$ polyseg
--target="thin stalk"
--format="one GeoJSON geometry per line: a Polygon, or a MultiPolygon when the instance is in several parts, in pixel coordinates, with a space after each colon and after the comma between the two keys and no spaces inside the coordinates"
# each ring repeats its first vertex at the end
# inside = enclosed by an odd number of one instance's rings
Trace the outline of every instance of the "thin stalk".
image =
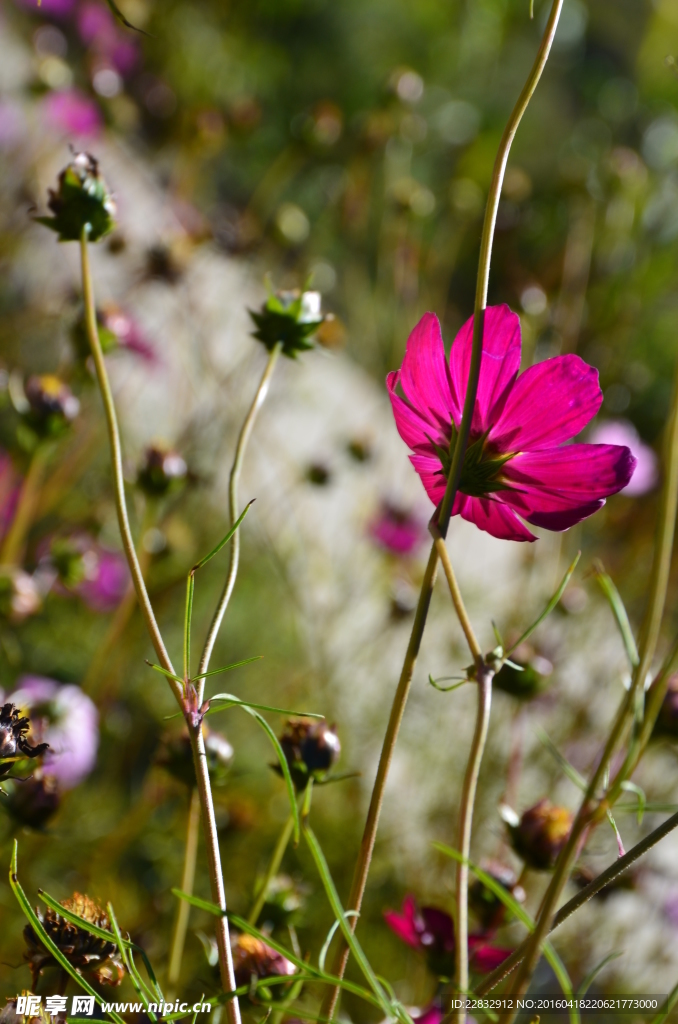
{"type": "Polygon", "coordinates": [[[256,925],[266,900],[267,891],[272,880],[278,872],[285,852],[294,830],[294,817],[290,815],[279,837],[254,904],[246,921],[251,925],[256,925]]]}
{"type": "Polygon", "coordinates": [[[446,544],[433,522],[429,528],[434,538],[434,543],[445,574],[453,604],[472,656],[477,666],[483,662],[483,655],[467,613],[454,571],[446,544]]]}
{"type": "MultiPolygon", "coordinates": [[[[282,347],[278,342],[270,352],[265,368],[253,400],[240,430],[229,480],[229,517],[231,527],[236,521],[239,513],[238,488],[244,456],[258,413],[266,398],[274,370],[282,347]]],[[[238,570],[240,553],[240,534],[237,530],[230,543],[230,557],[228,573],[225,585],[210,626],[199,665],[198,675],[207,672],[215,643],[234,588],[238,570]]],[[[199,685],[198,697],[202,702],[205,684],[203,679],[199,685]]]]}
{"type": "MultiPolygon", "coordinates": [[[[95,304],[87,241],[88,231],[84,226],[80,241],[83,294],[87,332],[105,412],[110,445],[116,507],[123,545],[143,615],[160,664],[169,672],[174,674],[173,666],[158,627],[135,550],[127,511],[124,486],[122,451],[116,412],[98,332],[95,304]]],[[[193,754],[205,841],[207,850],[212,899],[225,913],[226,903],[215,816],[202,728],[195,729],[187,719],[193,754]]],[[[217,920],[216,932],[222,985],[225,992],[235,991],[235,981],[226,913],[217,920]]],[[[229,1024],[240,1024],[239,1001],[235,997],[225,1005],[229,1024]]],[[[183,688],[179,682],[169,679],[169,686],[183,711],[183,688]]]]}
{"type": "MultiPolygon", "coordinates": [[[[463,413],[444,497],[440,507],[437,524],[442,538],[446,536],[455,497],[457,493],[477,395],[483,341],[484,311],[486,306],[492,246],[498,208],[508,156],[515,133],[543,71],[555,33],[563,0],[553,0],[553,5],[536,58],[524,87],[510,116],[501,140],[492,175],[482,232],[474,309],[473,346],[463,413]]],[[[355,869],[347,910],[359,912],[361,906],[376,836],[386,781],[424,631],[437,569],[438,553],[435,542],[432,547],[423,581],[412,631],[386,731],[362,840],[355,869]]],[[[333,958],[332,973],[342,979],[348,956],[348,948],[342,937],[333,958]]],[[[332,1019],[339,995],[339,987],[327,991],[321,1007],[321,1016],[332,1019]]],[[[350,928],[355,929],[357,918],[353,916],[350,928]]]]}
{"type": "MultiPolygon", "coordinates": [[[[457,863],[456,882],[456,982],[459,992],[466,993],[469,987],[468,962],[468,892],[470,847],[475,799],[479,772],[486,742],[490,715],[493,671],[483,664],[477,670],[478,704],[474,734],[464,779],[459,811],[458,839],[457,846],[463,860],[457,863]]],[[[466,1009],[460,1009],[457,1015],[457,1024],[466,1024],[466,1009]]]]}
{"type": "MultiPolygon", "coordinates": [[[[181,891],[192,895],[195,879],[200,817],[200,800],[198,790],[194,787],[191,792],[188,817],[183,870],[181,882],[181,891]]],[[[179,899],[172,940],[168,972],[169,1001],[172,1001],[173,993],[179,981],[190,912],[190,903],[179,899]]]]}
{"type": "MultiPolygon", "coordinates": [[[[678,370],[677,366],[666,440],[665,474],[650,584],[650,593],[639,639],[639,661],[633,672],[631,684],[621,704],[608,737],[604,750],[587,788],[567,841],[558,859],[551,881],[545,894],[523,959],[510,994],[518,997],[525,992],[539,956],[544,938],[548,933],[557,902],[566,883],[579,848],[591,826],[599,822],[611,805],[611,793],[600,796],[598,791],[608,769],[611,759],[622,740],[633,718],[637,693],[643,688],[654,657],[665,604],[678,507],[678,370]]],[[[500,1024],[511,1024],[514,1012],[507,1012],[500,1019],[500,1024]]],[[[621,790],[621,778],[615,787],[615,798],[621,790]]]]}
{"type": "MultiPolygon", "coordinates": [[[[637,844],[622,857],[617,859],[595,878],[569,901],[563,905],[553,919],[549,929],[549,934],[556,929],[585,903],[598,894],[601,890],[614,881],[646,853],[678,826],[678,813],[676,813],[637,844]]],[[[522,960],[528,947],[529,940],[525,939],[501,965],[481,981],[475,990],[475,995],[482,996],[493,990],[522,960]]]]}
{"type": "Polygon", "coordinates": [[[53,450],[53,443],[43,442],[38,444],[31,457],[29,468],[22,485],[14,517],[0,549],[0,564],[10,566],[21,564],[23,557],[27,537],[38,509],[42,485],[48,460],[53,450]]]}

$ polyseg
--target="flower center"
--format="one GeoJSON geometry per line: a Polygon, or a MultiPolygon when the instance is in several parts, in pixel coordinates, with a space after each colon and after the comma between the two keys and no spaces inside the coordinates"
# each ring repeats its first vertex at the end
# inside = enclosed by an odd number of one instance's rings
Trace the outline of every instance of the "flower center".
{"type": "MultiPolygon", "coordinates": [[[[459,491],[471,497],[481,497],[493,492],[510,489],[509,485],[500,477],[503,465],[518,453],[500,453],[492,451],[487,444],[487,432],[469,443],[466,450],[460,478],[459,491]]],[[[451,429],[451,437],[447,448],[434,442],[434,446],[440,460],[444,474],[448,478],[458,435],[456,427],[452,422],[451,429]]]]}

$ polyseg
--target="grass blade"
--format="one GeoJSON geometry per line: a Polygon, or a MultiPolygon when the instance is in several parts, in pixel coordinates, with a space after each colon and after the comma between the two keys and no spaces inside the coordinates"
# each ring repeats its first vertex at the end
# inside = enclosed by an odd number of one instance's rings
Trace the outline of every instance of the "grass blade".
{"type": "Polygon", "coordinates": [[[147,660],[146,662],[153,670],[157,671],[167,677],[172,679],[177,682],[183,687],[184,685],[184,680],[180,677],[176,675],[162,667],[147,660]]]}
{"type": "Polygon", "coordinates": [[[639,655],[627,613],[621,597],[612,579],[605,570],[601,562],[596,560],[593,567],[593,575],[609,604],[620,633],[630,665],[635,668],[639,663],[639,655]]]}
{"type": "Polygon", "coordinates": [[[577,991],[576,995],[580,997],[584,996],[597,976],[598,976],[607,964],[623,955],[623,951],[613,951],[600,961],[586,976],[581,983],[577,991]]]}
{"type": "Polygon", "coordinates": [[[188,573],[187,579],[185,612],[183,650],[184,664],[184,675],[185,679],[190,679],[191,651],[191,631],[195,583],[195,568],[188,573]]]}
{"type": "Polygon", "coordinates": [[[582,792],[586,792],[588,783],[581,774],[567,760],[558,749],[544,730],[537,728],[535,731],[538,738],[543,745],[558,763],[564,773],[582,792]]]}
{"type": "Polygon", "coordinates": [[[577,565],[581,555],[581,551],[579,551],[566,572],[558,588],[540,615],[525,631],[519,638],[505,653],[505,658],[508,658],[521,644],[527,640],[538,627],[551,613],[555,609],[563,594],[577,565]]]}
{"type": "MultiPolygon", "coordinates": [[[[472,862],[462,857],[458,851],[439,842],[434,842],[433,846],[440,852],[458,862],[465,863],[473,873],[530,931],[534,931],[534,921],[527,912],[500,883],[472,862]]],[[[545,941],[543,948],[543,955],[553,970],[565,996],[573,997],[573,988],[566,969],[560,958],[550,943],[545,941]]],[[[569,1015],[571,1024],[579,1024],[580,1017],[576,1008],[570,1008],[569,1015]]]]}
{"type": "MultiPolygon", "coordinates": [[[[89,995],[94,997],[98,1005],[102,1006],[103,1000],[96,991],[77,970],[72,966],[47,933],[25,894],[19,882],[17,872],[18,842],[15,838],[9,874],[9,884],[17,900],[30,924],[43,945],[63,970],[89,995]]],[[[106,1011],[115,1024],[125,1024],[122,1018],[113,1011],[106,1011]]]]}
{"type": "Polygon", "coordinates": [[[205,565],[220,552],[223,547],[229,542],[241,524],[255,499],[252,499],[247,505],[237,520],[224,537],[206,556],[193,566],[191,572],[194,573],[205,565]]]}
{"type": "Polygon", "coordinates": [[[218,674],[232,670],[263,658],[263,655],[259,655],[244,659],[238,662],[197,675],[193,678],[197,680],[210,677],[218,674]]]}
{"type": "Polygon", "coordinates": [[[155,995],[146,986],[129,956],[111,902],[107,906],[107,910],[115,938],[115,942],[119,950],[124,964],[129,974],[132,984],[145,1006],[147,1013],[152,1021],[157,1021],[157,1015],[149,1009],[149,1004],[156,1001],[155,995]]]}
{"type": "MultiPolygon", "coordinates": [[[[336,919],[330,928],[326,939],[321,949],[318,959],[319,969],[324,972],[326,957],[328,952],[333,938],[339,926],[339,921],[336,919]]],[[[344,913],[346,917],[359,917],[359,912],[355,911],[348,911],[344,913]]]]}
{"type": "Polygon", "coordinates": [[[299,816],[294,785],[291,776],[287,760],[275,732],[259,711],[243,702],[237,702],[240,707],[258,722],[269,738],[275,750],[286,785],[292,814],[294,822],[294,843],[298,845],[300,831],[299,816]]]}
{"type": "MultiPolygon", "coordinates": [[[[229,693],[217,694],[210,698],[210,704],[214,701],[224,701],[233,706],[241,706],[250,708],[284,715],[290,717],[302,717],[318,719],[325,719],[324,715],[302,711],[298,711],[260,704],[253,702],[240,699],[229,693]]],[[[214,709],[214,711],[210,708],[206,714],[213,713],[224,709],[218,708],[214,709]]]]}

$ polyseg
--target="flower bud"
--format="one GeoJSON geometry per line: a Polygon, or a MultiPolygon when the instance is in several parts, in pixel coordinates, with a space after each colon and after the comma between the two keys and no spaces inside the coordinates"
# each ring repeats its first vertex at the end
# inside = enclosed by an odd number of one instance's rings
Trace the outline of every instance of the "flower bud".
{"type": "MultiPolygon", "coordinates": [[[[179,781],[192,788],[195,784],[195,772],[189,734],[184,728],[180,733],[168,733],[163,738],[157,758],[157,763],[179,781]]],[[[232,746],[223,734],[210,729],[203,722],[203,732],[209,773],[214,784],[221,785],[224,781],[232,762],[234,754],[232,746]]]]}
{"type": "Polygon", "coordinates": [[[74,160],[59,174],[57,191],[49,190],[48,206],[54,216],[35,219],[57,233],[60,241],[79,241],[84,228],[89,241],[97,241],[113,229],[116,210],[115,203],[99,170],[98,161],[89,154],[82,152],[75,155],[74,160]]]}
{"type": "Polygon", "coordinates": [[[37,774],[16,784],[5,806],[13,818],[22,825],[41,831],[58,810],[61,800],[57,780],[51,775],[41,775],[37,774]]]}
{"type": "Polygon", "coordinates": [[[560,852],[568,837],[572,826],[573,816],[567,809],[555,805],[546,799],[541,799],[536,805],[524,812],[517,825],[508,825],[509,832],[513,849],[523,860],[527,866],[536,870],[552,870],[560,852]]]}
{"type": "MultiPolygon", "coordinates": [[[[503,902],[479,879],[474,879],[469,888],[469,905],[479,921],[483,931],[494,931],[502,924],[506,916],[506,908],[503,902]]],[[[511,868],[497,861],[491,861],[482,865],[486,873],[509,893],[517,902],[522,903],[526,897],[525,891],[518,883],[517,877],[511,868]]]]}
{"type": "Polygon", "coordinates": [[[294,782],[298,789],[304,789],[310,778],[322,779],[340,757],[341,745],[337,735],[335,726],[329,727],[325,721],[301,717],[289,719],[279,740],[286,758],[294,782]]]}
{"type": "Polygon", "coordinates": [[[15,624],[21,623],[27,618],[39,611],[42,601],[38,587],[33,577],[22,570],[11,567],[1,567],[0,572],[0,616],[15,624]]]}
{"type": "Polygon", "coordinates": [[[295,290],[272,293],[258,312],[248,311],[257,328],[252,335],[262,342],[270,352],[280,342],[284,355],[295,359],[297,352],[312,349],[311,338],[323,322],[324,318],[321,312],[321,297],[319,292],[302,292],[295,290]]]}
{"type": "Polygon", "coordinates": [[[73,394],[68,386],[55,375],[31,376],[26,383],[25,394],[28,404],[28,409],[25,415],[25,419],[29,426],[40,438],[57,437],[66,429],[79,413],[80,407],[79,401],[73,394]]]}
{"type": "Polygon", "coordinates": [[[678,674],[669,677],[666,693],[662,702],[653,730],[653,737],[664,737],[678,739],[678,674]]]}
{"type": "MultiPolygon", "coordinates": [[[[267,978],[291,976],[295,973],[295,966],[281,954],[273,949],[260,939],[246,934],[241,934],[233,937],[232,943],[233,949],[233,962],[236,986],[250,985],[255,981],[267,978]]],[[[271,988],[267,995],[274,998],[283,994],[284,986],[276,985],[271,988]]]]}
{"type": "MultiPolygon", "coordinates": [[[[113,304],[107,304],[96,310],[96,315],[100,345],[105,355],[121,348],[133,352],[149,363],[157,361],[156,352],[135,319],[124,310],[113,304]]],[[[87,360],[91,353],[84,312],[73,325],[71,337],[77,355],[80,360],[87,360]]]]}
{"type": "Polygon", "coordinates": [[[145,450],[137,475],[137,482],[140,488],[148,495],[152,497],[160,497],[165,495],[181,486],[185,480],[187,473],[187,466],[185,461],[176,451],[156,445],[152,445],[145,450]]]}
{"type": "MultiPolygon", "coordinates": [[[[117,986],[121,983],[125,970],[116,944],[93,935],[62,917],[57,911],[49,908],[45,911],[37,910],[37,915],[49,937],[72,966],[101,985],[117,986]]],[[[59,966],[52,955],[42,944],[30,923],[24,930],[24,938],[27,946],[26,959],[30,966],[35,986],[44,969],[59,966]]],[[[109,918],[105,911],[86,895],[75,893],[72,897],[63,901],[61,905],[69,911],[101,929],[110,930],[111,926],[109,918]]]]}
{"type": "Polygon", "coordinates": [[[29,743],[27,736],[30,725],[29,719],[21,716],[19,709],[12,703],[5,703],[0,710],[0,776],[7,774],[11,769],[13,761],[1,761],[6,758],[24,757],[31,758],[39,757],[48,750],[48,743],[42,743],[34,746],[29,743]]]}
{"type": "Polygon", "coordinates": [[[553,671],[553,666],[550,661],[538,654],[530,644],[523,643],[511,655],[510,661],[520,668],[516,668],[513,664],[505,663],[494,677],[494,686],[499,689],[521,700],[529,700],[539,695],[548,685],[549,678],[553,671]]]}

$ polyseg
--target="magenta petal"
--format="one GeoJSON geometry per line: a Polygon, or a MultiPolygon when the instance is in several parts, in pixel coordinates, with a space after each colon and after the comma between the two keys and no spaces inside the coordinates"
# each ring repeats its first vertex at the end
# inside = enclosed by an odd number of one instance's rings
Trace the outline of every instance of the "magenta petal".
{"type": "Polygon", "coordinates": [[[446,480],[439,460],[431,456],[417,454],[410,456],[410,460],[420,478],[428,496],[434,505],[438,505],[444,496],[446,485],[446,480]]]}
{"type": "Polygon", "coordinates": [[[459,413],[456,397],[452,393],[445,357],[444,347],[438,318],[432,313],[426,313],[417,324],[408,338],[405,355],[402,365],[400,381],[407,399],[429,419],[434,419],[443,426],[449,426],[452,415],[459,413]]]}
{"type": "MultiPolygon", "coordinates": [[[[474,970],[480,973],[487,973],[492,971],[498,967],[511,954],[512,950],[483,944],[478,946],[472,954],[471,959],[471,965],[474,970]]],[[[469,946],[471,946],[472,937],[469,937],[469,946]]]]}
{"type": "Polygon", "coordinates": [[[504,476],[511,489],[502,492],[502,500],[532,524],[559,532],[590,516],[602,506],[605,498],[623,489],[631,479],[636,461],[628,448],[614,445],[573,444],[550,450],[527,453],[510,460],[504,468],[504,476]]]}
{"type": "Polygon", "coordinates": [[[403,902],[403,913],[399,914],[393,911],[387,910],[383,912],[384,919],[389,928],[401,939],[410,946],[417,949],[420,947],[420,936],[416,924],[416,904],[412,896],[406,896],[403,902]]]}
{"type": "Polygon", "coordinates": [[[499,539],[519,541],[533,541],[537,538],[522,524],[513,511],[501,502],[487,498],[477,498],[464,495],[458,495],[462,500],[460,504],[460,513],[464,519],[473,523],[480,529],[499,539]]]}
{"type": "Polygon", "coordinates": [[[494,444],[502,451],[526,451],[553,447],[576,436],[597,413],[603,399],[598,380],[598,372],[576,355],[566,355],[546,360],[527,369],[517,380],[507,400],[502,414],[492,429],[490,436],[494,444]]]}
{"type": "Polygon", "coordinates": [[[427,437],[436,433],[436,428],[433,423],[427,422],[419,412],[411,407],[409,403],[398,396],[395,390],[400,380],[400,371],[395,371],[388,374],[386,380],[389,396],[392,406],[397,429],[403,441],[412,449],[420,448],[425,445],[431,445],[427,437]]]}
{"type": "MultiPolygon", "coordinates": [[[[519,371],[521,350],[520,319],[507,305],[489,306],[485,311],[482,355],[478,389],[472,424],[472,431],[482,433],[490,427],[502,413],[519,371]]],[[[450,371],[453,389],[458,397],[459,406],[463,408],[463,398],[466,394],[470,365],[473,331],[473,316],[460,329],[453,343],[450,354],[450,371]]]]}

